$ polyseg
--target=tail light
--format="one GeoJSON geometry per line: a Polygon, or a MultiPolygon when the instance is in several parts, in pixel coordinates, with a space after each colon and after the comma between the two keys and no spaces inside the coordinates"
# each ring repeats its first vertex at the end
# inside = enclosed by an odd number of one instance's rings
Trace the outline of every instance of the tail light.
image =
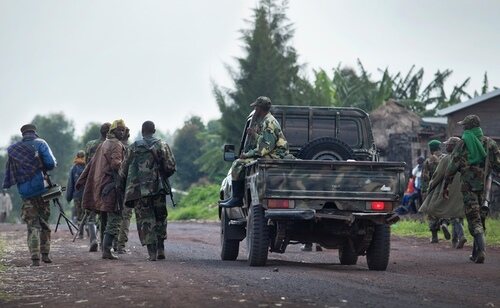
{"type": "Polygon", "coordinates": [[[268,199],[267,204],[269,209],[287,209],[292,208],[294,207],[294,203],[293,200],[283,199],[268,199]]]}
{"type": "Polygon", "coordinates": [[[376,211],[382,211],[386,209],[386,206],[384,202],[382,201],[372,201],[370,205],[370,209],[376,211]]]}

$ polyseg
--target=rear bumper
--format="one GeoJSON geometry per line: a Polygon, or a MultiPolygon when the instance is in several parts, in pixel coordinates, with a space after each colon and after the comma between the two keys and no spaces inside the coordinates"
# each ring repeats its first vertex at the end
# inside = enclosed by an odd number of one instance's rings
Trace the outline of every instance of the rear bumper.
{"type": "Polygon", "coordinates": [[[329,212],[318,212],[312,209],[304,210],[284,210],[268,209],[265,213],[265,218],[273,220],[291,220],[295,221],[302,220],[317,220],[324,219],[339,220],[351,223],[357,220],[370,220],[381,223],[385,223],[388,218],[392,216],[392,213],[388,213],[384,212],[383,213],[363,212],[345,212],[341,211],[329,212]]]}

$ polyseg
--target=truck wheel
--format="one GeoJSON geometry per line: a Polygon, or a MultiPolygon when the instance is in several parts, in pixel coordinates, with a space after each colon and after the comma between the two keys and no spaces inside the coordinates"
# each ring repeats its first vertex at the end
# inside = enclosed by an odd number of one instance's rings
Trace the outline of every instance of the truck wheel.
{"type": "Polygon", "coordinates": [[[375,225],[375,229],[371,243],[367,251],[366,255],[368,267],[370,270],[385,271],[388,265],[390,252],[390,226],[385,224],[375,225]]]}
{"type": "Polygon", "coordinates": [[[267,260],[269,243],[269,227],[267,226],[267,222],[264,215],[264,209],[261,205],[257,204],[251,206],[248,217],[247,232],[247,246],[248,262],[250,266],[264,266],[267,260]]]}
{"type": "Polygon", "coordinates": [[[297,155],[297,157],[301,159],[316,160],[328,160],[341,161],[353,158],[354,154],[353,150],[344,142],[335,138],[331,137],[321,137],[323,138],[318,138],[312,141],[307,144],[301,149],[297,155]]]}
{"type": "Polygon", "coordinates": [[[237,259],[239,251],[239,240],[230,240],[226,238],[226,233],[225,231],[229,223],[229,219],[226,214],[226,210],[222,208],[221,215],[221,231],[220,235],[221,245],[221,259],[226,260],[233,261],[237,259]]]}
{"type": "Polygon", "coordinates": [[[354,265],[357,263],[358,257],[357,253],[354,250],[351,246],[351,245],[349,240],[345,241],[341,248],[339,250],[339,259],[341,264],[344,265],[354,265]]]}

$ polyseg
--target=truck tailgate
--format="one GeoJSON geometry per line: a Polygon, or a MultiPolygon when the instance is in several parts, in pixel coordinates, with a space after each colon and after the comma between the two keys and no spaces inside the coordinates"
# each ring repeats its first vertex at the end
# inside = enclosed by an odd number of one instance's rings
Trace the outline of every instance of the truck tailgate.
{"type": "Polygon", "coordinates": [[[379,162],[355,161],[351,162],[341,161],[291,160],[276,160],[260,159],[248,165],[247,174],[263,186],[259,189],[262,198],[301,199],[346,200],[365,200],[398,201],[403,192],[404,188],[404,162],[379,162]]]}

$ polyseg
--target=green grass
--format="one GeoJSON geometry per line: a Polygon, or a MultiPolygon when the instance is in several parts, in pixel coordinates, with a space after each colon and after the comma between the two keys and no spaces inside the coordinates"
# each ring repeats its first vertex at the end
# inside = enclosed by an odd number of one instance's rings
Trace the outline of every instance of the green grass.
{"type": "MultiPolygon", "coordinates": [[[[430,238],[430,230],[429,232],[427,221],[415,220],[410,219],[406,219],[397,223],[392,226],[392,234],[400,236],[409,236],[423,238],[430,238]]],[[[488,246],[500,246],[500,219],[496,218],[495,219],[489,218],[486,221],[486,242],[488,246]]],[[[472,243],[472,237],[468,231],[467,222],[464,218],[464,233],[469,243],[472,243]]],[[[439,233],[440,240],[444,238],[441,232],[439,233]]],[[[450,233],[451,231],[451,224],[450,227],[450,233]]]]}
{"type": "Polygon", "coordinates": [[[175,208],[169,208],[168,220],[188,220],[193,219],[214,220],[218,220],[218,207],[217,203],[219,199],[219,190],[220,186],[215,184],[209,184],[211,185],[196,186],[190,189],[187,195],[183,196],[175,208]]]}

